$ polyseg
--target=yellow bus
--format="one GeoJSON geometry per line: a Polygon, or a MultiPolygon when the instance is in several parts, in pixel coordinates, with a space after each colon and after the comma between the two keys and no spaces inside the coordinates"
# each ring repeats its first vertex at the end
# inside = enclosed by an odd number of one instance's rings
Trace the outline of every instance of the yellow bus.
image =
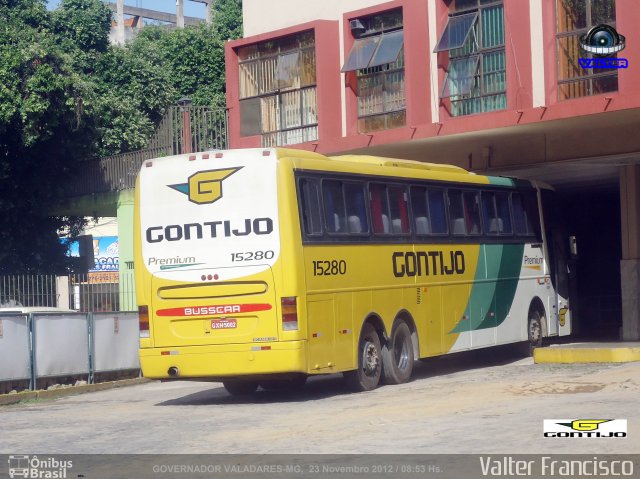
{"type": "Polygon", "coordinates": [[[311,152],[278,148],[205,152],[154,159],[143,163],[136,185],[135,232],[135,271],[140,320],[140,358],[143,374],[148,378],[221,381],[231,394],[250,394],[261,388],[301,385],[311,375],[342,373],[350,388],[361,391],[410,380],[415,359],[528,340],[535,347],[546,337],[570,334],[565,251],[559,229],[540,213],[550,191],[528,181],[474,174],[454,166],[369,156],[328,157],[311,152]]]}

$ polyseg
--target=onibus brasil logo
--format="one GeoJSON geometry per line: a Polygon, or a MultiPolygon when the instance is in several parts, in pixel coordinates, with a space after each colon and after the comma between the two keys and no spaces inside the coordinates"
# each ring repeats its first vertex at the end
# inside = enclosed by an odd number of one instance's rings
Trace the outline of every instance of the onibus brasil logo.
{"type": "Polygon", "coordinates": [[[577,419],[573,420],[569,419],[544,419],[544,437],[557,438],[622,438],[627,437],[627,419],[577,419]]]}
{"type": "Polygon", "coordinates": [[[11,479],[21,477],[25,478],[52,479],[64,479],[68,477],[67,470],[72,468],[73,464],[71,460],[61,460],[51,457],[41,458],[43,457],[24,455],[10,455],[8,459],[9,471],[9,476],[11,479]]]}
{"type": "Polygon", "coordinates": [[[198,204],[209,204],[213,203],[222,197],[222,181],[241,169],[243,167],[236,167],[234,168],[229,168],[203,171],[197,172],[190,176],[187,183],[168,185],[171,188],[188,196],[189,201],[198,204]]]}

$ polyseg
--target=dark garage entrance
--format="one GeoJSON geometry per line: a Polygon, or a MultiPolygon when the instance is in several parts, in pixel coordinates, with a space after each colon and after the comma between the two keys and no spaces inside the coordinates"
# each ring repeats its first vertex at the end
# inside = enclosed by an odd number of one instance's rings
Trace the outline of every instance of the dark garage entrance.
{"type": "Polygon", "coordinates": [[[617,340],[622,322],[622,312],[620,270],[620,262],[622,255],[621,232],[620,201],[619,189],[617,185],[600,188],[558,189],[557,194],[563,217],[566,222],[568,234],[576,237],[578,254],[570,263],[570,302],[573,314],[572,338],[607,340],[617,340]]]}

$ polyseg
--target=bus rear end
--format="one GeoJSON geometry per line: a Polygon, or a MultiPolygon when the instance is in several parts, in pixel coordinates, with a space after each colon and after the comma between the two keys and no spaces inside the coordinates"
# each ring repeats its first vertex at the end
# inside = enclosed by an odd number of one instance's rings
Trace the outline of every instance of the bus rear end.
{"type": "Polygon", "coordinates": [[[244,150],[190,154],[151,160],[143,164],[136,189],[135,239],[136,285],[140,316],[140,359],[144,377],[160,379],[203,379],[237,381],[273,374],[305,372],[306,360],[302,341],[280,341],[283,330],[287,330],[296,318],[296,303],[288,298],[278,297],[274,279],[280,256],[277,184],[277,158],[274,150],[244,150]]]}

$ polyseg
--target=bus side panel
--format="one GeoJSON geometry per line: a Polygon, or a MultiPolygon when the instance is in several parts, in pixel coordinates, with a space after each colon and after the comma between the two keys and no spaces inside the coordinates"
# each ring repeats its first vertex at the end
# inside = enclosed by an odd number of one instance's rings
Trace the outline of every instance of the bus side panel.
{"type": "Polygon", "coordinates": [[[477,283],[473,287],[472,296],[481,298],[482,308],[473,326],[474,336],[473,347],[483,347],[495,345],[498,341],[498,326],[508,323],[507,319],[513,299],[521,262],[521,249],[519,245],[486,244],[482,246],[482,260],[485,271],[484,277],[476,276],[477,283]]]}
{"type": "Polygon", "coordinates": [[[470,318],[470,326],[475,329],[471,329],[471,346],[474,348],[492,346],[496,344],[496,335],[497,317],[496,315],[497,299],[495,294],[498,282],[494,277],[475,284],[472,287],[469,312],[470,318]],[[477,327],[481,324],[485,324],[483,328],[477,327]]]}
{"type": "Polygon", "coordinates": [[[357,366],[354,363],[355,353],[353,336],[359,334],[354,332],[354,305],[358,294],[350,292],[340,293],[335,295],[335,309],[336,313],[335,320],[335,366],[337,370],[348,370],[357,366]]]}
{"type": "Polygon", "coordinates": [[[453,245],[445,249],[445,253],[451,255],[453,251],[463,252],[464,258],[464,269],[462,273],[444,276],[435,276],[436,280],[442,281],[442,300],[443,344],[445,352],[452,352],[470,349],[472,345],[472,337],[471,333],[475,328],[474,320],[478,320],[479,313],[472,315],[472,308],[478,309],[480,302],[472,299],[472,294],[475,280],[479,277],[485,278],[484,263],[481,245],[453,245]]]}
{"type": "MultiPolygon", "coordinates": [[[[519,264],[520,269],[517,273],[518,278],[517,285],[512,286],[515,290],[506,318],[498,327],[498,344],[504,344],[528,340],[528,313],[533,300],[539,299],[544,306],[548,316],[548,299],[553,296],[552,290],[549,278],[544,269],[541,249],[532,247],[530,243],[520,246],[522,253],[517,255],[511,255],[513,259],[509,261],[514,265],[519,264]]],[[[504,305],[509,304],[508,288],[502,288],[502,294],[500,299],[504,305]]],[[[510,276],[516,276],[513,271],[510,276]]],[[[512,246],[515,252],[517,248],[512,246]]]]}
{"type": "Polygon", "coordinates": [[[435,356],[445,352],[444,341],[444,337],[445,333],[442,322],[443,308],[441,295],[443,288],[442,286],[418,286],[420,297],[420,304],[418,307],[418,313],[415,318],[420,348],[420,357],[426,357],[435,356]]]}
{"type": "Polygon", "coordinates": [[[334,304],[333,295],[329,294],[311,296],[307,303],[308,357],[308,370],[313,373],[317,373],[321,372],[326,373],[333,371],[335,362],[335,323],[334,304]]]}
{"type": "Polygon", "coordinates": [[[470,324],[467,307],[471,289],[471,283],[465,283],[461,284],[451,284],[443,286],[442,294],[443,308],[443,321],[445,328],[444,344],[446,352],[455,352],[469,349],[471,345],[470,324]]]}
{"type": "MultiPolygon", "coordinates": [[[[354,292],[342,292],[340,293],[317,294],[308,296],[307,309],[307,321],[309,352],[309,364],[308,369],[310,373],[327,373],[348,370],[355,367],[354,359],[360,327],[359,322],[353,314],[354,292]]],[[[370,294],[364,294],[369,297],[356,300],[363,304],[370,305],[370,294]]]]}

